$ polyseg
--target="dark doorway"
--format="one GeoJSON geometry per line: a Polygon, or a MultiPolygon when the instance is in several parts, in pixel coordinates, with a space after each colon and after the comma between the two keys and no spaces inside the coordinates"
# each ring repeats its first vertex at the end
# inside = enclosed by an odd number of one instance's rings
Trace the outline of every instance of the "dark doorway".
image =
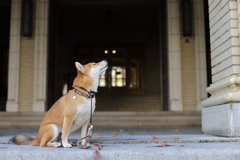
{"type": "Polygon", "coordinates": [[[104,59],[108,59],[110,66],[109,70],[100,77],[100,85],[97,96],[97,101],[98,105],[97,110],[102,111],[156,111],[167,110],[168,100],[167,83],[168,79],[167,74],[167,52],[166,43],[167,39],[166,34],[166,19],[161,17],[166,17],[166,2],[157,0],[126,1],[112,0],[103,1],[65,0],[50,0],[50,7],[49,47],[48,60],[48,107],[50,108],[55,101],[63,95],[63,90],[67,89],[71,89],[71,85],[76,73],[74,62],[78,61],[85,64],[91,61],[99,61],[104,59]],[[162,72],[164,64],[164,74],[162,72]],[[105,54],[105,50],[109,53],[105,54]],[[116,53],[112,53],[115,49],[116,53]]]}
{"type": "Polygon", "coordinates": [[[1,21],[0,30],[0,56],[1,54],[0,63],[0,111],[6,111],[7,92],[8,84],[8,68],[9,50],[9,45],[10,27],[10,21],[11,1],[8,0],[4,0],[0,2],[0,23],[1,21]]]}

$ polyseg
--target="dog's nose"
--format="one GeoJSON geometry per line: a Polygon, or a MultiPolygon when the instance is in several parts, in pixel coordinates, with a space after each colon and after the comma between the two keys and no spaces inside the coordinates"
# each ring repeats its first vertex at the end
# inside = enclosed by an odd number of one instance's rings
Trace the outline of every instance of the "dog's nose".
{"type": "Polygon", "coordinates": [[[106,58],[104,61],[108,62],[107,61],[106,58]]]}

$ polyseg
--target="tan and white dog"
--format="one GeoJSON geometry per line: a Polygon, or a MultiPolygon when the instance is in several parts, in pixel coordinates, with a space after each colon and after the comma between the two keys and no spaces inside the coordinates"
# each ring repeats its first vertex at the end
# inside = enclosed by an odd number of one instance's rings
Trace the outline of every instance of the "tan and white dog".
{"type": "Polygon", "coordinates": [[[78,72],[77,76],[74,80],[72,85],[74,89],[69,91],[66,95],[62,96],[51,108],[46,114],[42,121],[39,129],[38,136],[34,139],[30,137],[19,135],[16,136],[11,140],[15,143],[21,145],[39,145],[43,147],[57,147],[61,146],[61,144],[58,140],[58,136],[62,134],[61,138],[63,147],[68,148],[73,146],[68,142],[68,137],[70,133],[75,131],[81,127],[81,138],[85,137],[90,118],[91,106],[91,98],[92,100],[92,113],[94,112],[96,103],[95,96],[88,94],[91,92],[97,92],[99,80],[100,75],[108,68],[108,64],[106,60],[104,60],[98,63],[89,63],[85,65],[81,65],[80,63],[76,62],[75,63],[76,68],[78,72]],[[92,98],[89,97],[92,96],[92,98]]]}

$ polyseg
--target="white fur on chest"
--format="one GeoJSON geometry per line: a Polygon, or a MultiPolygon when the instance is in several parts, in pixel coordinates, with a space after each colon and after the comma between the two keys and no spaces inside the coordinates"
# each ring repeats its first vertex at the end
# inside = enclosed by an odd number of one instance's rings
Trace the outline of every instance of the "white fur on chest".
{"type": "MultiPolygon", "coordinates": [[[[71,131],[72,132],[78,129],[86,122],[90,119],[91,103],[91,99],[86,99],[85,103],[83,104],[79,104],[77,107],[77,112],[75,116],[72,124],[71,131]]],[[[92,99],[92,115],[95,109],[95,105],[96,101],[95,97],[93,98],[92,99]]]]}

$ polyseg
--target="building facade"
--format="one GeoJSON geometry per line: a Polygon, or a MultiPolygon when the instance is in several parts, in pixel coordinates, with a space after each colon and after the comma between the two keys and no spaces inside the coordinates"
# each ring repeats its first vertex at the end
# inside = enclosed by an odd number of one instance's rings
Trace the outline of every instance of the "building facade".
{"type": "Polygon", "coordinates": [[[191,26],[194,33],[189,38],[189,42],[185,44],[185,37],[182,36],[181,5],[181,1],[168,1],[164,2],[152,1],[127,2],[123,1],[110,2],[106,1],[95,3],[90,1],[86,4],[82,1],[32,1],[32,22],[31,26],[32,32],[32,36],[24,36],[21,30],[23,26],[21,10],[25,9],[22,5],[22,1],[13,1],[11,3],[11,18],[9,45],[8,90],[6,109],[7,112],[43,112],[47,110],[47,100],[53,95],[53,101],[62,96],[62,84],[64,80],[64,76],[71,81],[75,74],[73,62],[77,60],[86,62],[103,58],[107,58],[103,51],[107,48],[110,50],[116,48],[117,52],[116,57],[111,57],[113,65],[128,67],[126,75],[125,86],[111,86],[111,91],[123,92],[121,96],[148,96],[157,97],[159,107],[151,109],[154,110],[185,111],[190,110],[194,111],[201,110],[201,101],[206,98],[206,90],[201,88],[206,88],[206,65],[203,2],[192,1],[191,5],[192,22],[191,26]],[[128,65],[122,62],[128,55],[128,65]],[[52,93],[48,93],[47,89],[53,85],[52,93]],[[54,84],[48,84],[52,80],[54,84]],[[121,91],[121,87],[126,89],[121,91]],[[198,10],[193,9],[201,7],[198,10]]]}
{"type": "Polygon", "coordinates": [[[233,134],[229,129],[229,106],[238,106],[239,98],[238,94],[239,64],[239,29],[238,0],[204,0],[167,0],[163,1],[155,0],[126,1],[122,0],[85,1],[69,0],[14,0],[10,2],[6,1],[0,2],[0,7],[5,9],[4,13],[9,15],[2,20],[7,24],[1,28],[10,31],[1,40],[1,53],[6,57],[2,59],[8,67],[1,72],[1,90],[5,90],[1,96],[1,111],[8,112],[46,112],[54,102],[68,90],[75,75],[74,62],[78,61],[84,63],[106,59],[111,63],[109,73],[101,77],[98,98],[97,111],[152,111],[156,112],[167,111],[179,111],[183,112],[192,111],[202,111],[202,123],[204,132],[212,134],[213,126],[218,126],[215,130],[220,131],[227,130],[233,134]],[[227,129],[222,127],[217,118],[219,114],[224,114],[227,129]]]}

